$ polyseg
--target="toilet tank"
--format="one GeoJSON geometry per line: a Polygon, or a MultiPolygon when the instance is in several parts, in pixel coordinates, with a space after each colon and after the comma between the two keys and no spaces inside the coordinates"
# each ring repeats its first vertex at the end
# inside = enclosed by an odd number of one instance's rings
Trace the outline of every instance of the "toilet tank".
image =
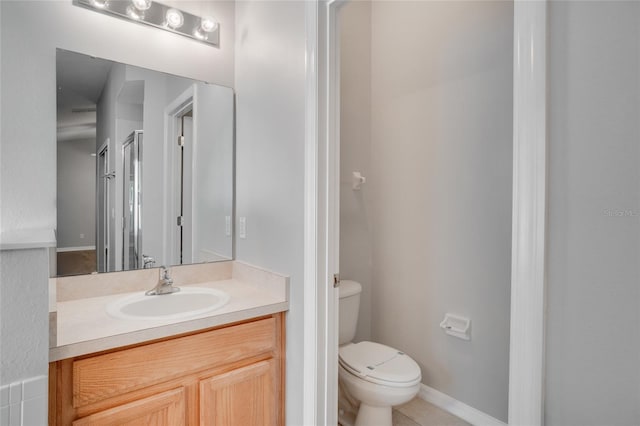
{"type": "Polygon", "coordinates": [[[347,280],[341,280],[339,288],[339,344],[342,345],[352,341],[355,335],[358,318],[360,299],[362,288],[361,284],[355,281],[347,280]]]}

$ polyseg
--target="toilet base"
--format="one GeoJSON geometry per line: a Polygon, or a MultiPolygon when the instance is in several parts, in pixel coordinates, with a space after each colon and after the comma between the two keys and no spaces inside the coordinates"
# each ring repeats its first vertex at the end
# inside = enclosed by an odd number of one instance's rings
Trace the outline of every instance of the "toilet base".
{"type": "Polygon", "coordinates": [[[358,410],[359,402],[353,398],[345,387],[343,380],[338,380],[338,422],[340,426],[354,426],[358,410]]]}
{"type": "MultiPolygon", "coordinates": [[[[392,426],[392,407],[398,405],[408,402],[416,396],[420,389],[420,383],[404,387],[393,387],[372,383],[355,376],[349,372],[339,363],[339,384],[343,391],[344,396],[348,396],[356,402],[360,401],[355,423],[355,426],[392,426]]],[[[347,410],[343,404],[343,416],[347,410]]]]}
{"type": "Polygon", "coordinates": [[[361,402],[355,422],[355,426],[392,426],[392,406],[381,407],[369,406],[361,402]]]}

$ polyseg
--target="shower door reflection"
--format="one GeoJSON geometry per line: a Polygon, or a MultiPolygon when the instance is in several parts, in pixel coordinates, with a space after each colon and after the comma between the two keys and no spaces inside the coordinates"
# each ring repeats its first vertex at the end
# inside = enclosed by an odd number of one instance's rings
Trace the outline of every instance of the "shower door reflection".
{"type": "Polygon", "coordinates": [[[123,219],[123,247],[122,258],[123,266],[124,270],[141,268],[143,264],[141,249],[142,228],[141,219],[141,168],[143,131],[138,130],[131,133],[123,144],[123,219]]]}

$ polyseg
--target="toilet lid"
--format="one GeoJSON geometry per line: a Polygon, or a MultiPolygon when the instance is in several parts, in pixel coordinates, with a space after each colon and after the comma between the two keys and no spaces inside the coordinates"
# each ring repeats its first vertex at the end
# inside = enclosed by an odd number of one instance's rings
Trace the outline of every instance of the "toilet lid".
{"type": "Polygon", "coordinates": [[[347,345],[339,349],[339,362],[345,369],[363,379],[371,382],[391,386],[409,386],[419,383],[421,379],[420,368],[414,360],[402,352],[388,346],[373,342],[364,341],[358,343],[347,345]]]}

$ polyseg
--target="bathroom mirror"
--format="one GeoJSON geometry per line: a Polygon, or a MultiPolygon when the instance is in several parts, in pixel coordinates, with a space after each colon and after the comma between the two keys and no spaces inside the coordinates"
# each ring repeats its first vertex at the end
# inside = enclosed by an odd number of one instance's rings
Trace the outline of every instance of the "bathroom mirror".
{"type": "Polygon", "coordinates": [[[232,89],[59,49],[56,56],[57,76],[57,275],[70,275],[227,260],[233,257],[232,235],[234,152],[234,113],[232,89]]]}

